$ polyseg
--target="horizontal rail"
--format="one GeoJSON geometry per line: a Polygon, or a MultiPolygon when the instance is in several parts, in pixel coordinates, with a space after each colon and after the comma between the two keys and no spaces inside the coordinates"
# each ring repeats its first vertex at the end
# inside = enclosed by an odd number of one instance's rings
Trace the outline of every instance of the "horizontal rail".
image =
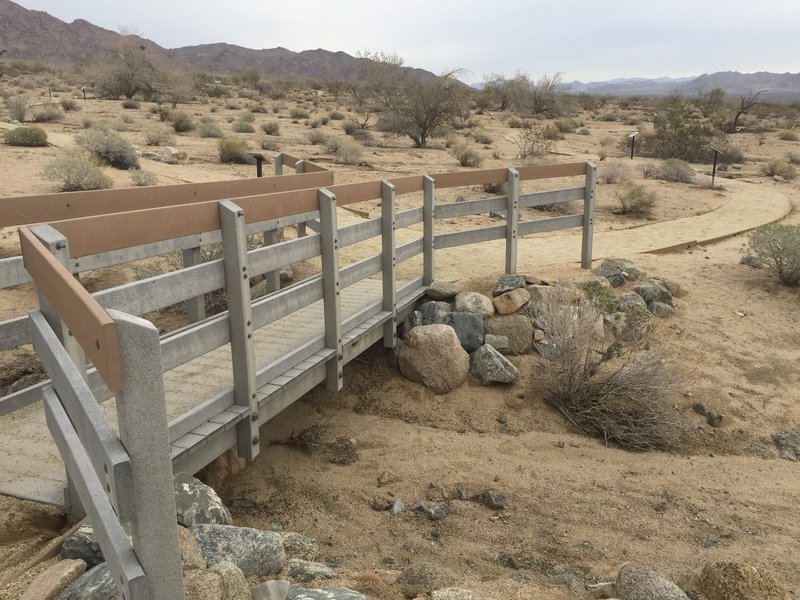
{"type": "Polygon", "coordinates": [[[345,267],[340,270],[340,287],[343,289],[360,281],[381,272],[382,267],[381,254],[374,255],[345,267]]]}
{"type": "Polygon", "coordinates": [[[405,228],[423,221],[423,207],[418,207],[395,213],[395,219],[397,229],[405,228]]]}
{"type": "Polygon", "coordinates": [[[424,249],[424,238],[419,238],[417,239],[397,246],[395,252],[396,263],[398,264],[415,256],[423,253],[424,249]]]}
{"type": "Polygon", "coordinates": [[[505,211],[507,207],[507,197],[499,197],[469,201],[440,204],[436,205],[434,217],[436,219],[450,218],[487,213],[495,211],[505,211]]]}
{"type": "Polygon", "coordinates": [[[441,249],[499,239],[505,239],[506,235],[506,225],[501,225],[488,227],[465,231],[436,235],[435,238],[435,249],[441,249]]]}
{"type": "Polygon", "coordinates": [[[357,223],[340,228],[338,232],[339,248],[345,247],[377,236],[381,236],[381,218],[380,217],[357,223]]]}
{"type": "Polygon", "coordinates": [[[20,346],[30,342],[30,336],[27,316],[23,316],[5,321],[0,324],[0,351],[6,350],[20,346]]]}
{"type": "Polygon", "coordinates": [[[322,277],[317,275],[298,283],[263,298],[253,303],[252,311],[253,315],[253,328],[257,329],[313,303],[323,298],[322,277]]]}
{"type": "Polygon", "coordinates": [[[553,205],[568,202],[582,200],[584,199],[585,187],[575,188],[567,188],[519,195],[520,208],[528,208],[553,205]]]}
{"type": "Polygon", "coordinates": [[[582,226],[584,221],[584,214],[577,214],[575,215],[570,215],[530,221],[520,222],[518,226],[519,235],[526,235],[536,233],[541,233],[582,226]]]}
{"type": "Polygon", "coordinates": [[[248,258],[249,268],[256,273],[262,273],[279,269],[282,267],[306,260],[321,254],[320,236],[315,234],[292,240],[289,240],[272,245],[256,249],[248,252],[248,258]]]}
{"type": "Polygon", "coordinates": [[[94,532],[115,583],[122,586],[126,598],[148,598],[148,593],[145,575],[128,538],[106,494],[100,481],[94,473],[91,462],[78,436],[52,387],[44,389],[44,405],[47,424],[84,508],[93,527],[94,532]]]}
{"type": "Polygon", "coordinates": [[[118,334],[115,322],[91,295],[35,236],[26,226],[19,228],[20,241],[26,270],[31,274],[37,286],[56,310],[60,318],[64,321],[87,355],[98,369],[109,388],[114,391],[120,391],[122,387],[122,369],[118,334]]]}

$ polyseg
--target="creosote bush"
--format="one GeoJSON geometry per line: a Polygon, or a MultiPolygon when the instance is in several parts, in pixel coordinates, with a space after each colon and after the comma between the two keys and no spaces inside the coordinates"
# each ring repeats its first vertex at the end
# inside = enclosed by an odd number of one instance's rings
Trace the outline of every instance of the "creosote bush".
{"type": "Polygon", "coordinates": [[[80,108],[76,100],[69,98],[61,98],[60,103],[62,108],[65,112],[74,111],[79,111],[80,108]]]}
{"type": "Polygon", "coordinates": [[[148,146],[159,146],[171,144],[174,138],[169,128],[162,125],[158,125],[145,131],[145,141],[148,146]]]}
{"type": "Polygon", "coordinates": [[[28,96],[24,95],[20,95],[15,97],[8,99],[6,103],[6,108],[8,115],[8,119],[11,121],[25,122],[30,104],[28,96]]]}
{"type": "Polygon", "coordinates": [[[270,122],[262,123],[261,128],[265,134],[275,136],[280,136],[280,126],[278,122],[272,121],[268,121],[270,122]]]}
{"type": "Polygon", "coordinates": [[[657,179],[671,182],[690,183],[694,182],[695,174],[693,169],[690,164],[682,159],[666,159],[663,163],[657,164],[647,164],[642,167],[642,172],[645,178],[657,179]]]}
{"type": "Polygon", "coordinates": [[[520,134],[515,141],[518,148],[518,152],[517,159],[541,158],[551,152],[553,148],[553,141],[545,138],[539,124],[534,122],[526,122],[525,126],[523,126],[520,134]]]}
{"type": "Polygon", "coordinates": [[[629,180],[631,176],[631,171],[629,167],[620,163],[604,163],[598,170],[597,178],[600,183],[611,184],[624,182],[629,180]]]}
{"type": "Polygon", "coordinates": [[[53,122],[59,121],[63,118],[64,114],[55,103],[48,103],[36,108],[33,113],[31,121],[40,123],[53,122]]]}
{"type": "Polygon", "coordinates": [[[108,128],[91,128],[76,137],[76,143],[82,148],[99,160],[116,168],[122,169],[139,168],[139,163],[136,151],[132,145],[121,137],[115,130],[108,128]]]}
{"type": "Polygon", "coordinates": [[[308,111],[300,108],[293,108],[290,112],[290,117],[295,120],[302,119],[306,119],[310,116],[308,111]]]}
{"type": "Polygon", "coordinates": [[[157,175],[151,172],[139,169],[130,169],[129,172],[132,183],[136,186],[152,186],[157,185],[158,181],[157,175]]]}
{"type": "Polygon", "coordinates": [[[633,451],[658,450],[671,450],[679,447],[687,430],[667,402],[669,393],[677,384],[677,377],[666,352],[660,348],[646,349],[642,346],[626,349],[616,342],[607,346],[604,340],[601,313],[580,291],[559,286],[545,297],[538,320],[548,342],[544,356],[534,368],[534,377],[546,402],[553,406],[576,428],[609,444],[633,451]]]}
{"type": "Polygon", "coordinates": [[[313,129],[307,133],[307,137],[309,142],[313,145],[318,145],[325,144],[328,136],[324,132],[317,129],[313,129]]]}
{"type": "Polygon", "coordinates": [[[58,190],[64,192],[113,188],[113,181],[102,169],[98,162],[89,155],[79,152],[72,152],[63,157],[53,160],[45,166],[41,173],[41,178],[58,183],[58,190]]]}
{"type": "Polygon", "coordinates": [[[251,133],[255,132],[254,127],[248,122],[241,120],[232,123],[232,130],[237,133],[251,133]]]}
{"type": "Polygon", "coordinates": [[[171,111],[169,117],[172,123],[173,128],[175,132],[187,132],[194,129],[195,125],[189,114],[184,111],[171,111]]]}
{"type": "Polygon", "coordinates": [[[657,201],[657,196],[655,192],[647,191],[642,185],[636,184],[627,184],[624,188],[616,193],[616,197],[620,203],[620,207],[614,211],[618,214],[627,214],[639,216],[650,216],[657,201]]]}
{"type": "Polygon", "coordinates": [[[469,146],[463,143],[456,143],[450,149],[450,154],[455,158],[456,158],[461,166],[466,167],[476,168],[481,166],[483,160],[479,153],[476,149],[469,146]]]}
{"type": "Polygon", "coordinates": [[[227,163],[248,164],[252,162],[252,157],[248,156],[249,148],[247,140],[234,136],[226,136],[218,140],[218,147],[220,162],[227,163]]]}
{"type": "Polygon", "coordinates": [[[776,176],[781,177],[786,180],[794,180],[797,176],[797,169],[787,161],[777,159],[773,159],[761,166],[761,174],[768,176],[776,176]]]}
{"type": "Polygon", "coordinates": [[[38,127],[18,127],[5,134],[4,139],[5,144],[13,146],[38,147],[47,146],[47,135],[45,131],[38,127]]]}
{"type": "Polygon", "coordinates": [[[763,225],[751,231],[748,235],[748,242],[746,246],[746,252],[759,258],[764,265],[776,274],[785,285],[796,285],[800,280],[800,226],[776,223],[763,225]]]}
{"type": "Polygon", "coordinates": [[[124,109],[133,110],[140,108],[140,104],[138,101],[131,99],[123,100],[121,104],[124,109]]]}
{"type": "Polygon", "coordinates": [[[223,132],[213,123],[200,123],[197,128],[198,135],[202,138],[219,138],[223,137],[223,132]]]}
{"type": "Polygon", "coordinates": [[[357,142],[346,139],[342,139],[336,151],[337,162],[344,164],[351,165],[359,164],[362,159],[362,151],[361,147],[357,142]]]}

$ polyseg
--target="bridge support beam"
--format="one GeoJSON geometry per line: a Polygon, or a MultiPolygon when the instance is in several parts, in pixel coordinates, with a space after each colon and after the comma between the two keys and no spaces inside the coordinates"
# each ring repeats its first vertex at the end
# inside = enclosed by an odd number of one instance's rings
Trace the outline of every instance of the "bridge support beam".
{"type": "Polygon", "coordinates": [[[583,213],[584,217],[582,239],[581,267],[585,269],[590,269],[592,261],[593,221],[595,199],[596,187],[596,173],[597,169],[593,162],[586,162],[586,175],[584,199],[584,208],[583,213]]]}
{"type": "Polygon", "coordinates": [[[518,234],[519,216],[519,174],[517,170],[513,168],[509,168],[507,174],[507,203],[506,220],[507,224],[506,241],[506,252],[505,273],[511,274],[516,273],[517,267],[518,234]]]}
{"type": "Polygon", "coordinates": [[[336,207],[336,196],[323,187],[318,193],[320,220],[320,234],[322,265],[325,338],[325,347],[335,350],[335,355],[327,362],[326,371],[326,389],[332,392],[341,390],[343,382],[343,356],[341,327],[340,274],[338,256],[338,229],[336,207]]]}
{"type": "Polygon", "coordinates": [[[426,175],[423,179],[423,191],[424,195],[423,206],[423,284],[427,286],[431,284],[434,280],[434,261],[435,239],[434,230],[435,208],[435,180],[431,177],[426,175]]]}
{"type": "Polygon", "coordinates": [[[232,201],[223,201],[218,204],[223,243],[223,259],[228,307],[228,316],[234,384],[234,401],[236,405],[250,408],[250,416],[239,423],[237,427],[237,451],[240,457],[248,461],[253,459],[258,455],[260,448],[258,425],[258,404],[256,396],[256,368],[253,335],[252,314],[247,256],[244,211],[232,201]]]}
{"type": "Polygon", "coordinates": [[[396,254],[395,233],[396,229],[395,210],[396,191],[394,185],[384,179],[381,184],[382,201],[381,206],[382,262],[382,270],[383,298],[382,311],[392,313],[392,318],[384,324],[384,331],[383,340],[385,348],[394,348],[396,344],[397,328],[396,281],[396,254]]]}

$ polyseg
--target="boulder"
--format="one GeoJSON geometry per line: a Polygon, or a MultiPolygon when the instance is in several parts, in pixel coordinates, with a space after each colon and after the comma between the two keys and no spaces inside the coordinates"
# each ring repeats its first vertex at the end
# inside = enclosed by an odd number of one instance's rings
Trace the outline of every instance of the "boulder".
{"type": "Polygon", "coordinates": [[[772,439],[780,453],[782,458],[792,461],[800,461],[800,431],[785,431],[772,434],[772,439]]]}
{"type": "Polygon", "coordinates": [[[653,565],[637,563],[628,563],[619,570],[616,582],[616,592],[620,600],[688,600],[688,596],[664,574],[653,565]]]}
{"type": "Polygon", "coordinates": [[[77,559],[60,560],[37,575],[31,582],[19,600],[55,600],[79,577],[85,572],[87,566],[85,562],[77,559]]]}
{"type": "Polygon", "coordinates": [[[526,288],[522,287],[504,293],[494,297],[493,301],[498,314],[503,315],[512,314],[516,312],[531,300],[530,294],[526,288]]]}
{"type": "Polygon", "coordinates": [[[187,153],[183,151],[180,151],[173,147],[168,146],[163,148],[163,161],[167,164],[178,164],[179,161],[187,160],[187,153]]]}
{"type": "Polygon", "coordinates": [[[658,283],[651,282],[637,285],[633,291],[638,294],[644,299],[648,306],[653,302],[660,302],[673,306],[673,300],[672,295],[666,287],[658,283]]]}
{"type": "Polygon", "coordinates": [[[178,524],[187,527],[197,524],[231,524],[231,516],[224,504],[214,490],[189,474],[185,473],[177,473],[174,478],[174,490],[176,506],[177,520],[178,524]]]}
{"type": "Polygon", "coordinates": [[[196,539],[186,528],[178,526],[178,537],[179,549],[181,556],[181,561],[184,573],[191,570],[205,569],[207,566],[196,539]]]}
{"type": "Polygon", "coordinates": [[[324,564],[320,563],[307,561],[300,559],[289,559],[287,569],[288,575],[292,580],[304,583],[335,578],[336,574],[331,568],[324,564]]]}
{"type": "Polygon", "coordinates": [[[527,282],[524,276],[513,274],[505,274],[501,276],[493,290],[492,295],[496,297],[513,290],[526,287],[527,282]]]}
{"type": "Polygon", "coordinates": [[[449,325],[425,325],[414,328],[406,337],[405,342],[398,350],[398,363],[401,373],[410,380],[426,385],[436,393],[446,393],[461,385],[469,374],[469,354],[463,349],[454,329],[449,325]]]}
{"type": "Polygon", "coordinates": [[[114,583],[109,569],[106,563],[102,563],[87,571],[75,580],[58,598],[58,600],[117,600],[118,596],[118,591],[114,583]]]}
{"type": "Polygon", "coordinates": [[[787,596],[770,572],[744,563],[707,563],[702,572],[699,585],[700,590],[708,600],[784,600],[787,596]]]}
{"type": "Polygon", "coordinates": [[[317,541],[300,533],[290,532],[285,532],[280,535],[286,558],[298,558],[310,561],[316,560],[319,551],[317,541]]]}
{"type": "Polygon", "coordinates": [[[283,569],[285,555],[280,536],[274,533],[249,528],[212,524],[197,524],[188,529],[196,539],[207,564],[211,566],[219,562],[228,561],[240,568],[246,577],[255,576],[266,576],[278,573],[283,569]]]}
{"type": "Polygon", "coordinates": [[[458,312],[465,312],[478,313],[488,317],[492,316],[495,311],[494,305],[490,299],[476,292],[461,292],[455,296],[455,310],[458,312]]]}
{"type": "Polygon", "coordinates": [[[649,308],[650,312],[655,316],[661,318],[667,318],[671,316],[674,312],[674,308],[668,304],[659,301],[655,301],[649,304],[649,308]]]}
{"type": "Polygon", "coordinates": [[[441,324],[445,324],[447,320],[447,316],[451,312],[452,308],[450,304],[446,302],[430,301],[425,303],[419,308],[422,316],[422,325],[441,324]]]}
{"type": "Polygon", "coordinates": [[[422,319],[422,313],[419,311],[413,311],[405,318],[400,327],[400,336],[403,340],[411,330],[415,327],[419,326],[423,324],[422,319]]]}
{"type": "Polygon", "coordinates": [[[740,259],[739,264],[750,266],[754,268],[762,268],[763,264],[760,258],[750,255],[745,255],[740,259]]]}
{"type": "Polygon", "coordinates": [[[288,581],[282,580],[270,580],[261,583],[251,589],[252,600],[286,600],[289,590],[290,585],[288,581]]]}
{"type": "Polygon", "coordinates": [[[411,597],[423,595],[431,592],[436,589],[440,589],[451,585],[454,579],[450,573],[434,564],[429,562],[421,561],[410,564],[406,569],[404,569],[397,579],[396,583],[407,597],[411,597]]]}
{"type": "Polygon", "coordinates": [[[628,280],[635,280],[644,276],[644,272],[632,261],[626,259],[612,258],[606,258],[599,267],[592,269],[593,274],[606,278],[613,287],[621,287],[628,280]]]}
{"type": "Polygon", "coordinates": [[[679,283],[673,280],[659,278],[657,281],[658,283],[668,290],[673,297],[681,295],[681,287],[679,283]]]}
{"type": "Polygon", "coordinates": [[[533,336],[533,325],[531,321],[528,317],[521,315],[509,315],[505,316],[498,316],[486,319],[484,324],[486,333],[497,336],[502,336],[508,338],[508,353],[513,354],[522,354],[530,352],[532,348],[533,336]]]}
{"type": "Polygon", "coordinates": [[[198,570],[187,573],[184,577],[184,600],[223,600],[223,592],[222,583],[218,575],[208,570],[198,570]]]}
{"type": "Polygon", "coordinates": [[[447,314],[445,324],[450,325],[454,330],[463,348],[468,352],[472,352],[484,344],[484,319],[483,315],[476,313],[465,313],[455,312],[447,314]]]}
{"type": "Polygon", "coordinates": [[[647,308],[647,304],[642,296],[635,292],[627,292],[618,296],[617,300],[622,308],[625,308],[629,306],[640,306],[645,309],[647,308]]]}
{"type": "Polygon", "coordinates": [[[355,591],[343,587],[322,589],[307,589],[296,586],[290,586],[285,600],[368,600],[367,596],[355,591]]]}
{"type": "Polygon", "coordinates": [[[507,352],[509,347],[509,341],[507,337],[498,335],[486,334],[484,337],[484,343],[491,346],[500,352],[503,353],[507,352]]]}
{"type": "Polygon", "coordinates": [[[460,289],[458,285],[456,284],[444,281],[434,281],[429,285],[426,294],[433,300],[449,300],[455,297],[459,293],[460,289]]]}
{"type": "Polygon", "coordinates": [[[487,344],[482,346],[471,355],[471,372],[484,386],[493,383],[511,383],[516,380],[518,373],[517,368],[506,358],[490,345],[487,344]]]}
{"type": "Polygon", "coordinates": [[[219,577],[223,593],[223,600],[251,600],[250,587],[241,569],[235,565],[226,561],[213,564],[208,570],[219,577]]]}
{"type": "Polygon", "coordinates": [[[79,529],[65,540],[62,545],[60,553],[60,559],[76,559],[81,560],[86,563],[88,569],[104,562],[104,558],[98,542],[95,537],[91,525],[82,525],[79,529]]]}

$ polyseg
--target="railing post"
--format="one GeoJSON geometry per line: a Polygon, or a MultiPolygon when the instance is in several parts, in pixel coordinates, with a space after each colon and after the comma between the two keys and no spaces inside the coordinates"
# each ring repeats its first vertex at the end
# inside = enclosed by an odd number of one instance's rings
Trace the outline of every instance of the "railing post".
{"type": "MultiPolygon", "coordinates": [[[[58,337],[81,376],[86,380],[87,372],[85,354],[77,340],[41,291],[37,290],[38,300],[41,312],[58,337]]],[[[62,234],[48,224],[30,226],[30,230],[55,257],[71,272],[72,267],[68,241],[62,234]]],[[[64,510],[74,518],[83,518],[86,514],[68,471],[66,474],[66,484],[64,488],[64,510]]]]}
{"type": "Polygon", "coordinates": [[[240,457],[246,460],[251,460],[259,454],[258,407],[256,395],[256,372],[252,320],[252,311],[247,260],[244,211],[232,201],[223,201],[218,204],[222,235],[224,272],[225,276],[234,388],[234,401],[236,405],[251,408],[250,416],[237,424],[237,450],[240,457]]]}
{"type": "MultiPolygon", "coordinates": [[[[189,323],[195,323],[205,318],[206,316],[204,295],[200,295],[186,300],[187,315],[189,323]]],[[[182,250],[184,268],[198,265],[203,262],[201,248],[195,247],[182,250]]]]}
{"type": "Polygon", "coordinates": [[[423,177],[424,198],[423,203],[423,284],[427,286],[431,284],[434,280],[434,258],[435,242],[434,229],[435,207],[435,180],[431,177],[427,175],[423,177]]]}
{"type": "Polygon", "coordinates": [[[277,177],[283,174],[283,155],[284,154],[280,153],[275,156],[274,163],[274,172],[277,177]]]}
{"type": "Polygon", "coordinates": [[[326,348],[335,349],[335,356],[326,363],[326,389],[331,392],[341,390],[343,377],[342,362],[343,357],[341,333],[340,279],[338,255],[338,231],[335,195],[323,187],[318,193],[320,218],[320,235],[322,266],[324,310],[325,344],[326,348]]]}
{"type": "MultiPolygon", "coordinates": [[[[268,293],[279,291],[281,288],[280,275],[280,270],[273,270],[265,274],[266,284],[266,289],[268,293]]],[[[265,246],[273,245],[279,243],[280,238],[278,229],[263,231],[263,241],[265,246]]]]}
{"type": "Polygon", "coordinates": [[[167,417],[164,392],[159,337],[157,328],[149,321],[118,311],[108,310],[118,328],[122,364],[123,388],[116,396],[116,408],[121,440],[131,460],[133,498],[131,502],[133,517],[130,529],[134,551],[145,573],[150,598],[183,598],[183,580],[175,517],[176,511],[167,417]]]}
{"type": "MultiPolygon", "coordinates": [[[[297,238],[305,237],[307,234],[307,227],[306,222],[301,222],[296,224],[297,238]]],[[[305,162],[302,160],[298,160],[295,165],[295,174],[301,174],[305,173],[305,162]]]]}
{"type": "Polygon", "coordinates": [[[586,162],[586,177],[584,198],[581,267],[585,269],[590,269],[592,261],[593,225],[593,218],[596,188],[596,165],[591,162],[586,162]]]}
{"type": "Polygon", "coordinates": [[[509,274],[516,273],[517,267],[517,246],[519,211],[519,174],[517,170],[513,168],[509,168],[507,178],[507,210],[506,219],[507,223],[506,244],[506,259],[505,272],[509,274]]]}
{"type": "Polygon", "coordinates": [[[382,255],[382,296],[383,300],[382,311],[392,313],[392,318],[384,324],[383,344],[387,348],[394,348],[396,344],[397,327],[396,286],[396,254],[395,233],[396,229],[395,212],[395,205],[396,193],[395,186],[384,179],[381,185],[382,202],[381,207],[382,255]]]}

